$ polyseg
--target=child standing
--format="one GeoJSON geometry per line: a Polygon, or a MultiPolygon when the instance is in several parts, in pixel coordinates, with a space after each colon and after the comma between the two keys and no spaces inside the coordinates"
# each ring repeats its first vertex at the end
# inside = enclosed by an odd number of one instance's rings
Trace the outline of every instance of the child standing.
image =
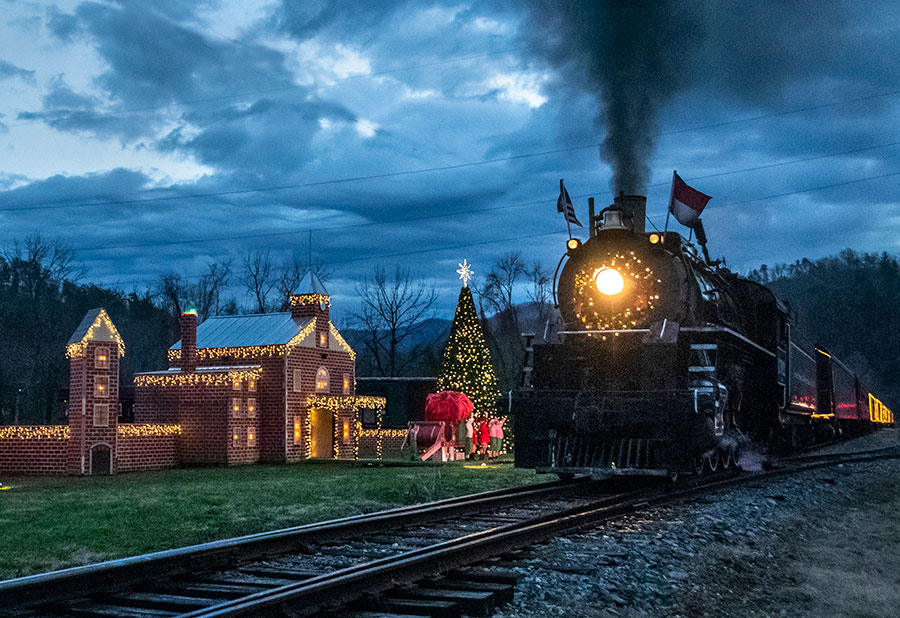
{"type": "Polygon", "coordinates": [[[467,459],[474,459],[474,422],[471,414],[465,419],[465,451],[467,459]]]}
{"type": "Polygon", "coordinates": [[[485,417],[481,422],[479,429],[479,439],[482,467],[486,466],[486,462],[488,446],[490,442],[490,435],[487,420],[485,417]]]}

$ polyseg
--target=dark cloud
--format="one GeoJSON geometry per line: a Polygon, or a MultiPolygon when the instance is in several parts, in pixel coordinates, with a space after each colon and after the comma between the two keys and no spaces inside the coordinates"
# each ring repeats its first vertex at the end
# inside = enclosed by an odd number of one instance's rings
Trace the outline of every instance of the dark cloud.
{"type": "Polygon", "coordinates": [[[23,69],[7,61],[0,59],[0,80],[11,78],[18,78],[29,84],[36,84],[35,80],[34,71],[23,69]]]}

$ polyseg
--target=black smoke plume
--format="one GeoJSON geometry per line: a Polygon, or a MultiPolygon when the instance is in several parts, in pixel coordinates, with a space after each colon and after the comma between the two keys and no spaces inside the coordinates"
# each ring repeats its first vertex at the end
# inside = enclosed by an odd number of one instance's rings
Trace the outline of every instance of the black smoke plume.
{"type": "Polygon", "coordinates": [[[612,189],[617,193],[642,193],[649,178],[649,165],[658,131],[658,116],[660,109],[678,90],[687,85],[703,25],[695,4],[670,0],[635,1],[615,0],[580,2],[576,1],[530,0],[532,43],[547,60],[561,71],[561,79],[582,81],[572,85],[596,94],[601,108],[599,122],[607,131],[600,153],[613,167],[612,189]]]}

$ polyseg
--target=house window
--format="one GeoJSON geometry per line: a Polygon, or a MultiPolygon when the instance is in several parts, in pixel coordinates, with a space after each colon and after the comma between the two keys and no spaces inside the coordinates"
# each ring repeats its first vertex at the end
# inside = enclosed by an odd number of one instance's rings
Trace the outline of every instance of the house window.
{"type": "Polygon", "coordinates": [[[95,368],[100,368],[105,369],[109,367],[109,358],[107,352],[102,350],[97,350],[95,357],[95,368]]]}
{"type": "Polygon", "coordinates": [[[343,395],[350,395],[350,374],[345,373],[343,376],[343,395]]]}
{"type": "Polygon", "coordinates": [[[318,338],[318,343],[319,347],[327,347],[328,340],[327,337],[327,333],[322,332],[324,333],[319,333],[318,338]]]}
{"type": "Polygon", "coordinates": [[[247,446],[256,446],[256,436],[254,431],[252,428],[248,428],[247,433],[247,446]]]}
{"type": "Polygon", "coordinates": [[[293,392],[301,392],[302,390],[301,369],[293,369],[293,392]]]}
{"type": "Polygon", "coordinates": [[[233,381],[233,390],[238,391],[242,390],[241,389],[241,379],[236,377],[233,381]]]}
{"type": "Polygon", "coordinates": [[[233,442],[235,446],[237,445],[239,438],[239,436],[237,432],[233,433],[233,442]]]}
{"type": "Polygon", "coordinates": [[[109,385],[109,376],[96,376],[94,379],[94,397],[104,398],[108,397],[109,385]]]}
{"type": "Polygon", "coordinates": [[[232,410],[233,416],[239,416],[241,409],[241,398],[233,398],[232,403],[232,410]]]}
{"type": "Polygon", "coordinates": [[[256,379],[254,378],[249,378],[248,381],[248,391],[251,392],[256,392],[257,388],[256,383],[256,379]]]}
{"type": "Polygon", "coordinates": [[[329,381],[328,372],[326,368],[320,367],[316,373],[315,390],[317,392],[327,392],[329,389],[329,381]]]}
{"type": "Polygon", "coordinates": [[[247,403],[247,410],[248,416],[256,416],[256,398],[248,398],[247,403]]]}
{"type": "Polygon", "coordinates": [[[93,415],[93,427],[107,427],[109,423],[109,404],[94,404],[93,415]]]}
{"type": "Polygon", "coordinates": [[[350,444],[350,424],[349,420],[344,419],[342,426],[342,443],[345,445],[350,444]]]}
{"type": "Polygon", "coordinates": [[[297,445],[301,443],[302,435],[302,417],[298,416],[294,416],[293,421],[293,444],[297,445]]]}
{"type": "Polygon", "coordinates": [[[368,408],[362,410],[361,415],[361,424],[364,429],[374,429],[378,428],[378,420],[377,413],[375,409],[368,408]]]}

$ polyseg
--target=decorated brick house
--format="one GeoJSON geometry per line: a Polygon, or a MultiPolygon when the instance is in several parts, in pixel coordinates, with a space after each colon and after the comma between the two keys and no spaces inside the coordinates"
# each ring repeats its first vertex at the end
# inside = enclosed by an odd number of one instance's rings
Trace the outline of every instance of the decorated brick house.
{"type": "Polygon", "coordinates": [[[210,317],[198,326],[196,311],[181,315],[181,339],[169,351],[169,369],[136,374],[135,379],[134,423],[119,423],[119,360],[125,353],[125,343],[102,307],[88,312],[65,347],[70,366],[68,424],[0,427],[0,472],[18,474],[102,474],[173,467],[184,464],[233,464],[258,462],[293,462],[310,458],[353,459],[361,456],[380,458],[383,450],[397,451],[406,432],[382,429],[385,398],[355,395],[355,354],[329,320],[330,298],[322,283],[310,272],[300,288],[308,291],[291,296],[291,311],[271,314],[210,317]]]}
{"type": "Polygon", "coordinates": [[[354,459],[359,455],[360,438],[377,436],[385,400],[377,397],[355,397],[355,354],[330,321],[330,297],[319,279],[310,270],[299,288],[306,291],[290,296],[290,312],[210,317],[198,326],[196,313],[190,312],[181,315],[181,338],[169,351],[169,369],[136,374],[134,416],[135,423],[158,422],[178,423],[181,429],[179,460],[184,463],[207,463],[292,462],[310,458],[354,459]],[[365,437],[363,422],[371,431],[365,437]]]}

